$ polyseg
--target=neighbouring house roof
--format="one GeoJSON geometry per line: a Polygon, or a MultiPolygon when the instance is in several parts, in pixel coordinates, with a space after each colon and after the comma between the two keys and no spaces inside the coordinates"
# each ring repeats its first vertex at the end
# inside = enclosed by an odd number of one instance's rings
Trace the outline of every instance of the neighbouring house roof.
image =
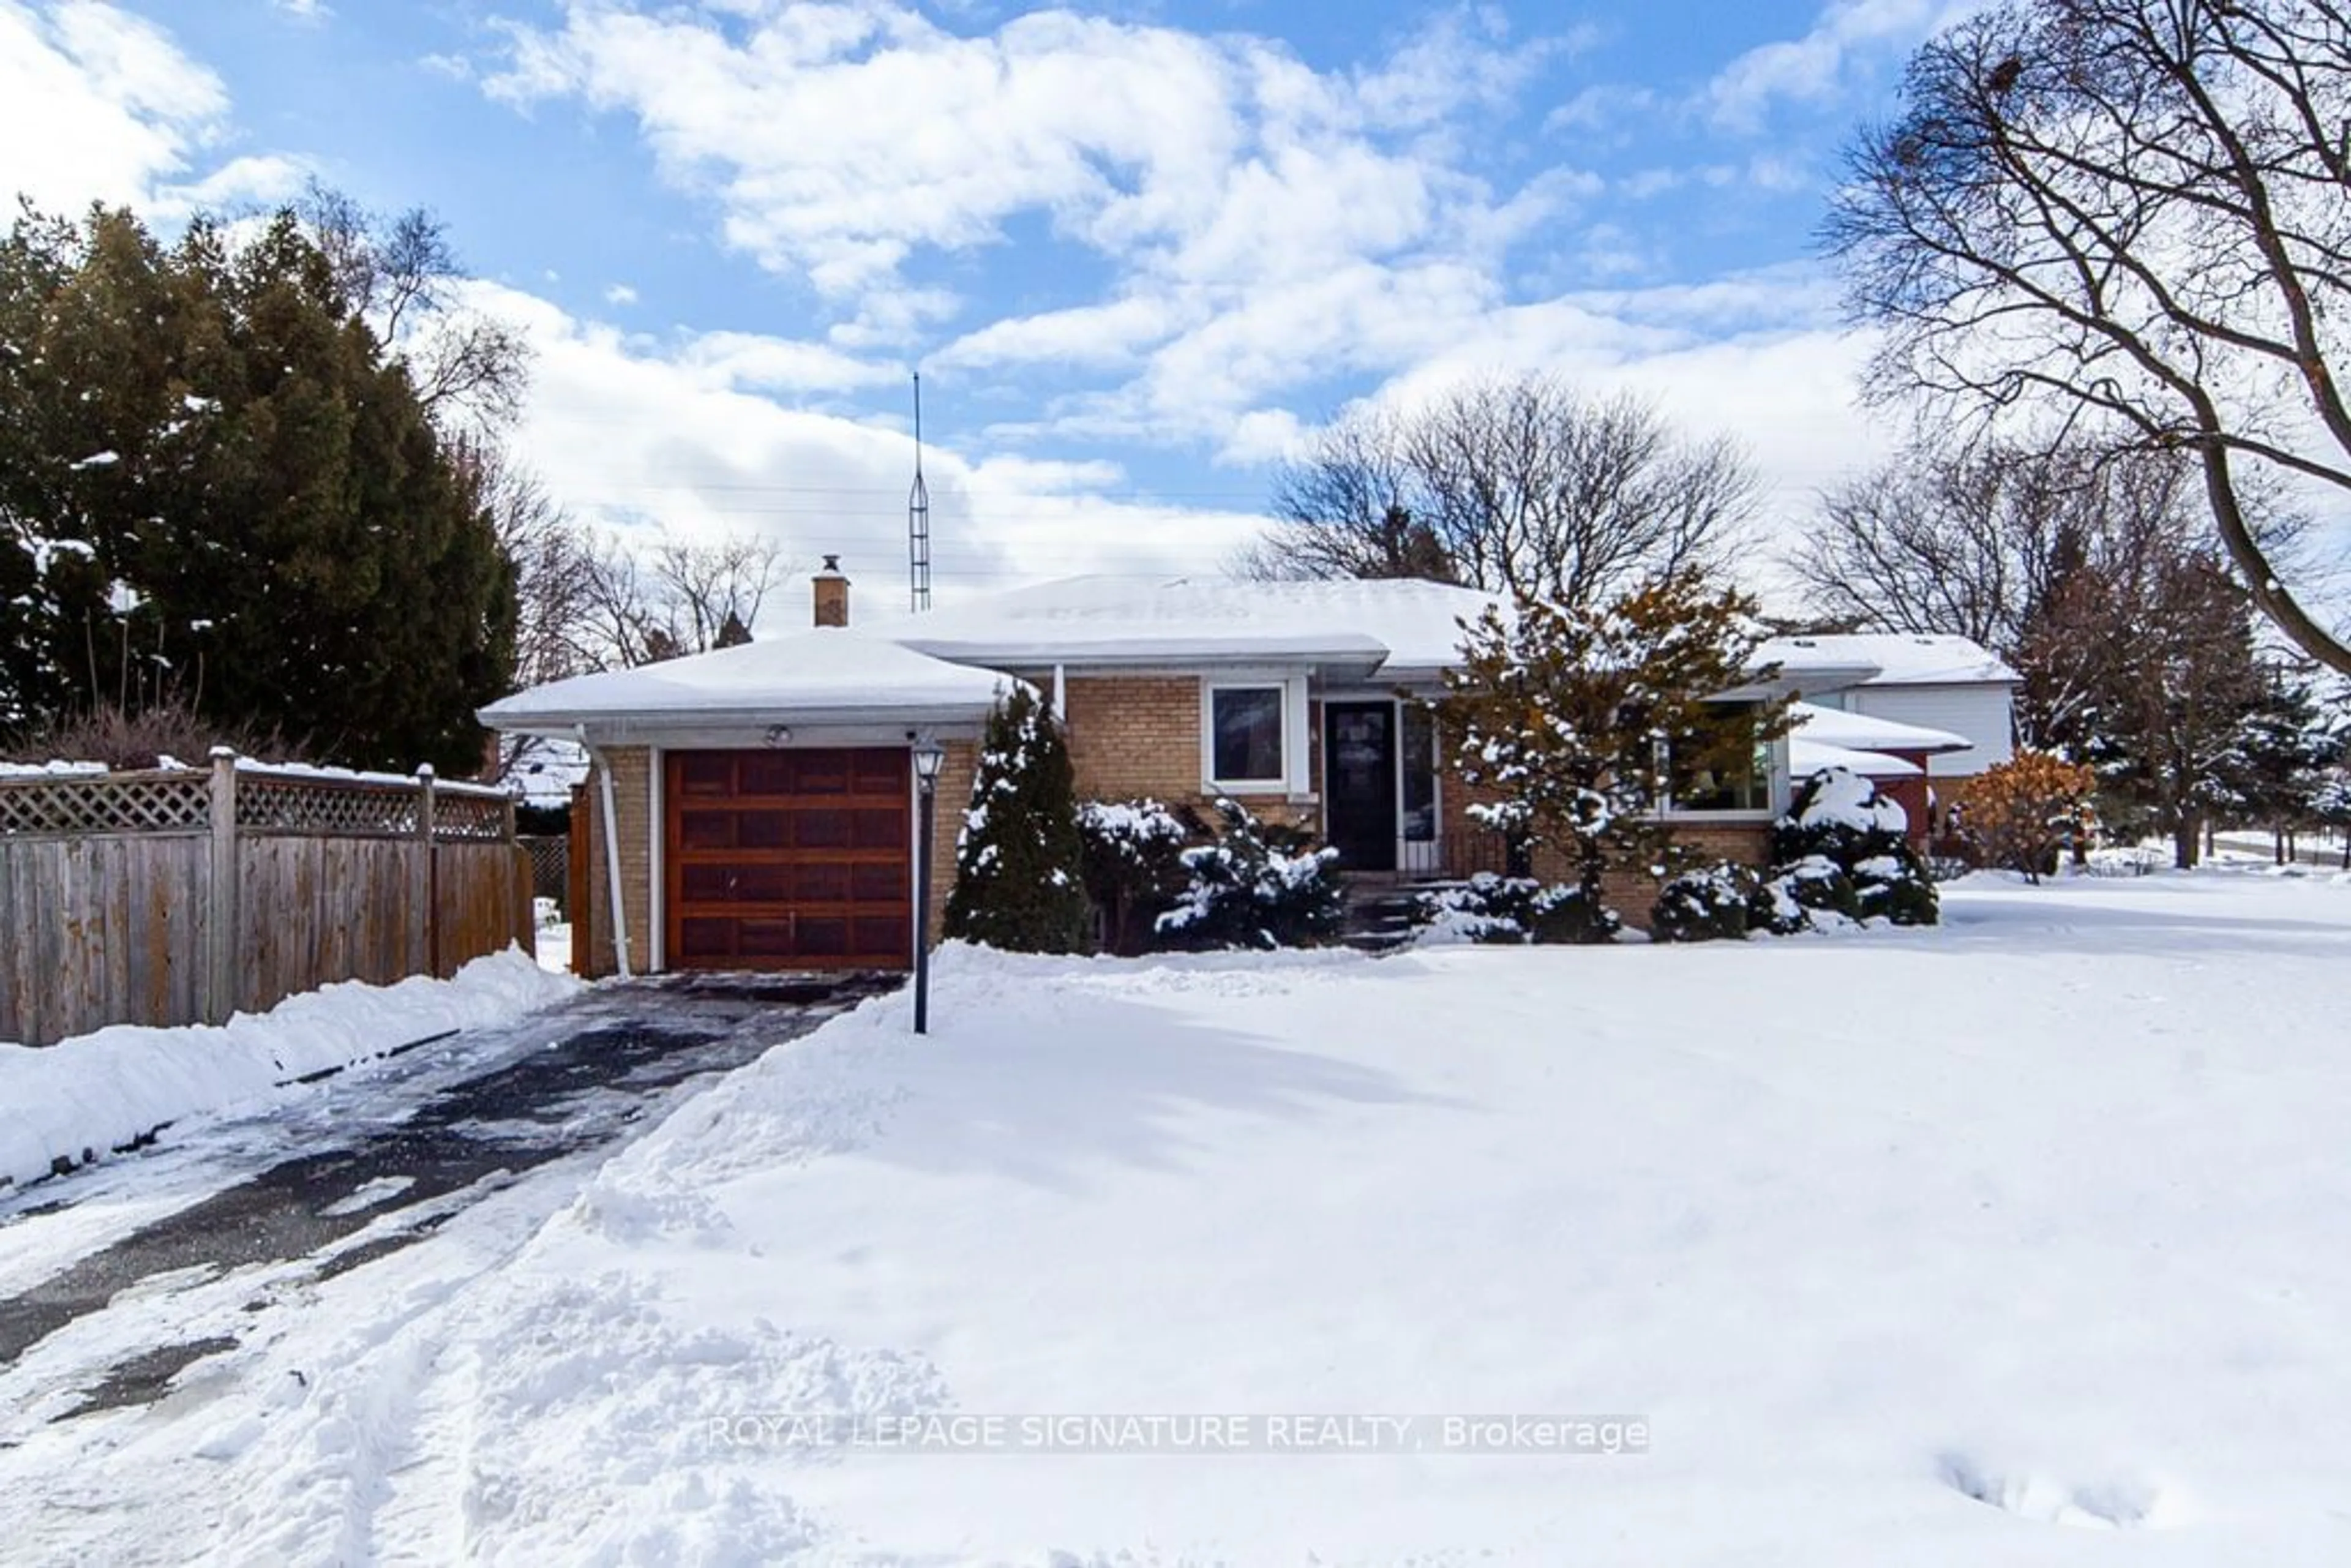
{"type": "Polygon", "coordinates": [[[542,685],[492,704],[478,712],[483,724],[504,731],[566,735],[577,726],[766,725],[784,712],[819,722],[949,722],[985,715],[1008,680],[995,672],[937,659],[883,638],[843,628],[821,628],[710,653],[542,685]]]}
{"type": "Polygon", "coordinates": [[[1004,667],[1035,668],[1048,665],[1320,664],[1400,676],[1437,672],[1456,661],[1465,620],[1473,620],[1498,599],[1479,591],[1417,580],[1270,582],[1223,579],[1087,576],[1050,582],[869,627],[872,633],[940,657],[1004,667]]]}
{"type": "Polygon", "coordinates": [[[1771,641],[1762,656],[1794,665],[1829,663],[1875,665],[1878,673],[1853,685],[1876,685],[2017,684],[2020,675],[2001,660],[1969,638],[1943,634],[1872,633],[1784,637],[1771,641]]]}
{"type": "Polygon", "coordinates": [[[1861,751],[1938,754],[1968,750],[1973,743],[1957,733],[1799,702],[1791,705],[1792,737],[1817,746],[1861,751]]]}
{"type": "Polygon", "coordinates": [[[1792,736],[1789,744],[1790,774],[1798,779],[1827,768],[1844,768],[1862,777],[1877,779],[1922,777],[1925,770],[1917,765],[1882,753],[1838,746],[1807,738],[1800,734],[1792,736]]]}
{"type": "Polygon", "coordinates": [[[528,805],[541,808],[568,806],[572,788],[587,780],[590,766],[587,752],[573,740],[557,737],[539,737],[525,742],[525,749],[509,763],[499,781],[528,805]]]}

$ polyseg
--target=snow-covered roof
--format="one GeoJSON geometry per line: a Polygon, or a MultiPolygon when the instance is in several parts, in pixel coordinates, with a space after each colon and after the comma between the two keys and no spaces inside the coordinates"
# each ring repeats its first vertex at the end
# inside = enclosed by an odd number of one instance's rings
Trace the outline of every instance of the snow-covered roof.
{"type": "Polygon", "coordinates": [[[2016,684],[2020,677],[2003,661],[1966,637],[1944,634],[1871,633],[1808,635],[1773,639],[1762,655],[1791,665],[1830,664],[1875,665],[1878,673],[1856,684],[1872,685],[1928,685],[2016,684]]]}
{"type": "Polygon", "coordinates": [[[1439,670],[1457,660],[1464,620],[1473,620],[1498,599],[1482,591],[1419,580],[1269,582],[1225,579],[1087,576],[1050,582],[869,627],[872,633],[945,658],[1006,666],[1103,664],[1302,662],[1353,665],[1393,675],[1439,670]]]}
{"type": "Polygon", "coordinates": [[[479,710],[482,723],[507,731],[565,734],[580,724],[699,722],[707,725],[770,723],[780,711],[838,722],[962,719],[983,714],[992,706],[1005,679],[992,671],[940,660],[874,635],[845,628],[817,628],[792,635],[633,668],[555,681],[509,696],[479,710]]]}
{"type": "Polygon", "coordinates": [[[1793,737],[1815,745],[1865,751],[1893,751],[1937,754],[1967,750],[1972,742],[1952,732],[1799,702],[1790,706],[1793,737]]]}
{"type": "Polygon", "coordinates": [[[1790,776],[1799,779],[1826,768],[1844,768],[1868,779],[1887,779],[1921,777],[1924,770],[1916,765],[1886,754],[1828,744],[1794,735],[1789,740],[1790,776]]]}

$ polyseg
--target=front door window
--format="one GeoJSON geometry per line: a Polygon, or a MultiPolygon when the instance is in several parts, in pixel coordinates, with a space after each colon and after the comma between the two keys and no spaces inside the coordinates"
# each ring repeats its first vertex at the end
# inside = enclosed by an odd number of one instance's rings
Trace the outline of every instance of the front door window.
{"type": "Polygon", "coordinates": [[[1431,843],[1437,838],[1437,798],[1436,770],[1436,727],[1434,711],[1419,702],[1405,702],[1401,706],[1401,741],[1400,771],[1401,793],[1400,836],[1408,843],[1431,843]]]}

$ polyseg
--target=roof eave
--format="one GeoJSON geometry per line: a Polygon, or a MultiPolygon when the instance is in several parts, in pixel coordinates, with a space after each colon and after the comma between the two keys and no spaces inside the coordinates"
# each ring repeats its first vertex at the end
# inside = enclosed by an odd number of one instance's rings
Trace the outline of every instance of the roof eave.
{"type": "Polygon", "coordinates": [[[668,731],[769,727],[778,724],[801,727],[869,727],[902,724],[916,726],[977,722],[985,718],[994,704],[993,700],[829,708],[779,704],[750,706],[540,712],[528,715],[500,716],[494,707],[478,710],[476,716],[485,727],[501,733],[575,739],[583,728],[610,741],[668,731]]]}

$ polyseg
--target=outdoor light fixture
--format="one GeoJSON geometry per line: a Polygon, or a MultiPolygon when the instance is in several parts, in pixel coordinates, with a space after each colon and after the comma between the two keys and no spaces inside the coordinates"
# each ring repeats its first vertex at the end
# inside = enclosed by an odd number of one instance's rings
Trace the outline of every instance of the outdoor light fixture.
{"type": "Polygon", "coordinates": [[[935,788],[946,755],[945,748],[930,737],[925,734],[916,741],[913,752],[914,763],[920,786],[926,793],[935,788]]]}
{"type": "Polygon", "coordinates": [[[936,784],[946,756],[945,748],[929,733],[910,736],[913,760],[920,800],[920,816],[916,861],[914,1004],[914,1029],[917,1034],[927,1034],[927,1002],[929,952],[928,916],[935,825],[936,784]]]}

